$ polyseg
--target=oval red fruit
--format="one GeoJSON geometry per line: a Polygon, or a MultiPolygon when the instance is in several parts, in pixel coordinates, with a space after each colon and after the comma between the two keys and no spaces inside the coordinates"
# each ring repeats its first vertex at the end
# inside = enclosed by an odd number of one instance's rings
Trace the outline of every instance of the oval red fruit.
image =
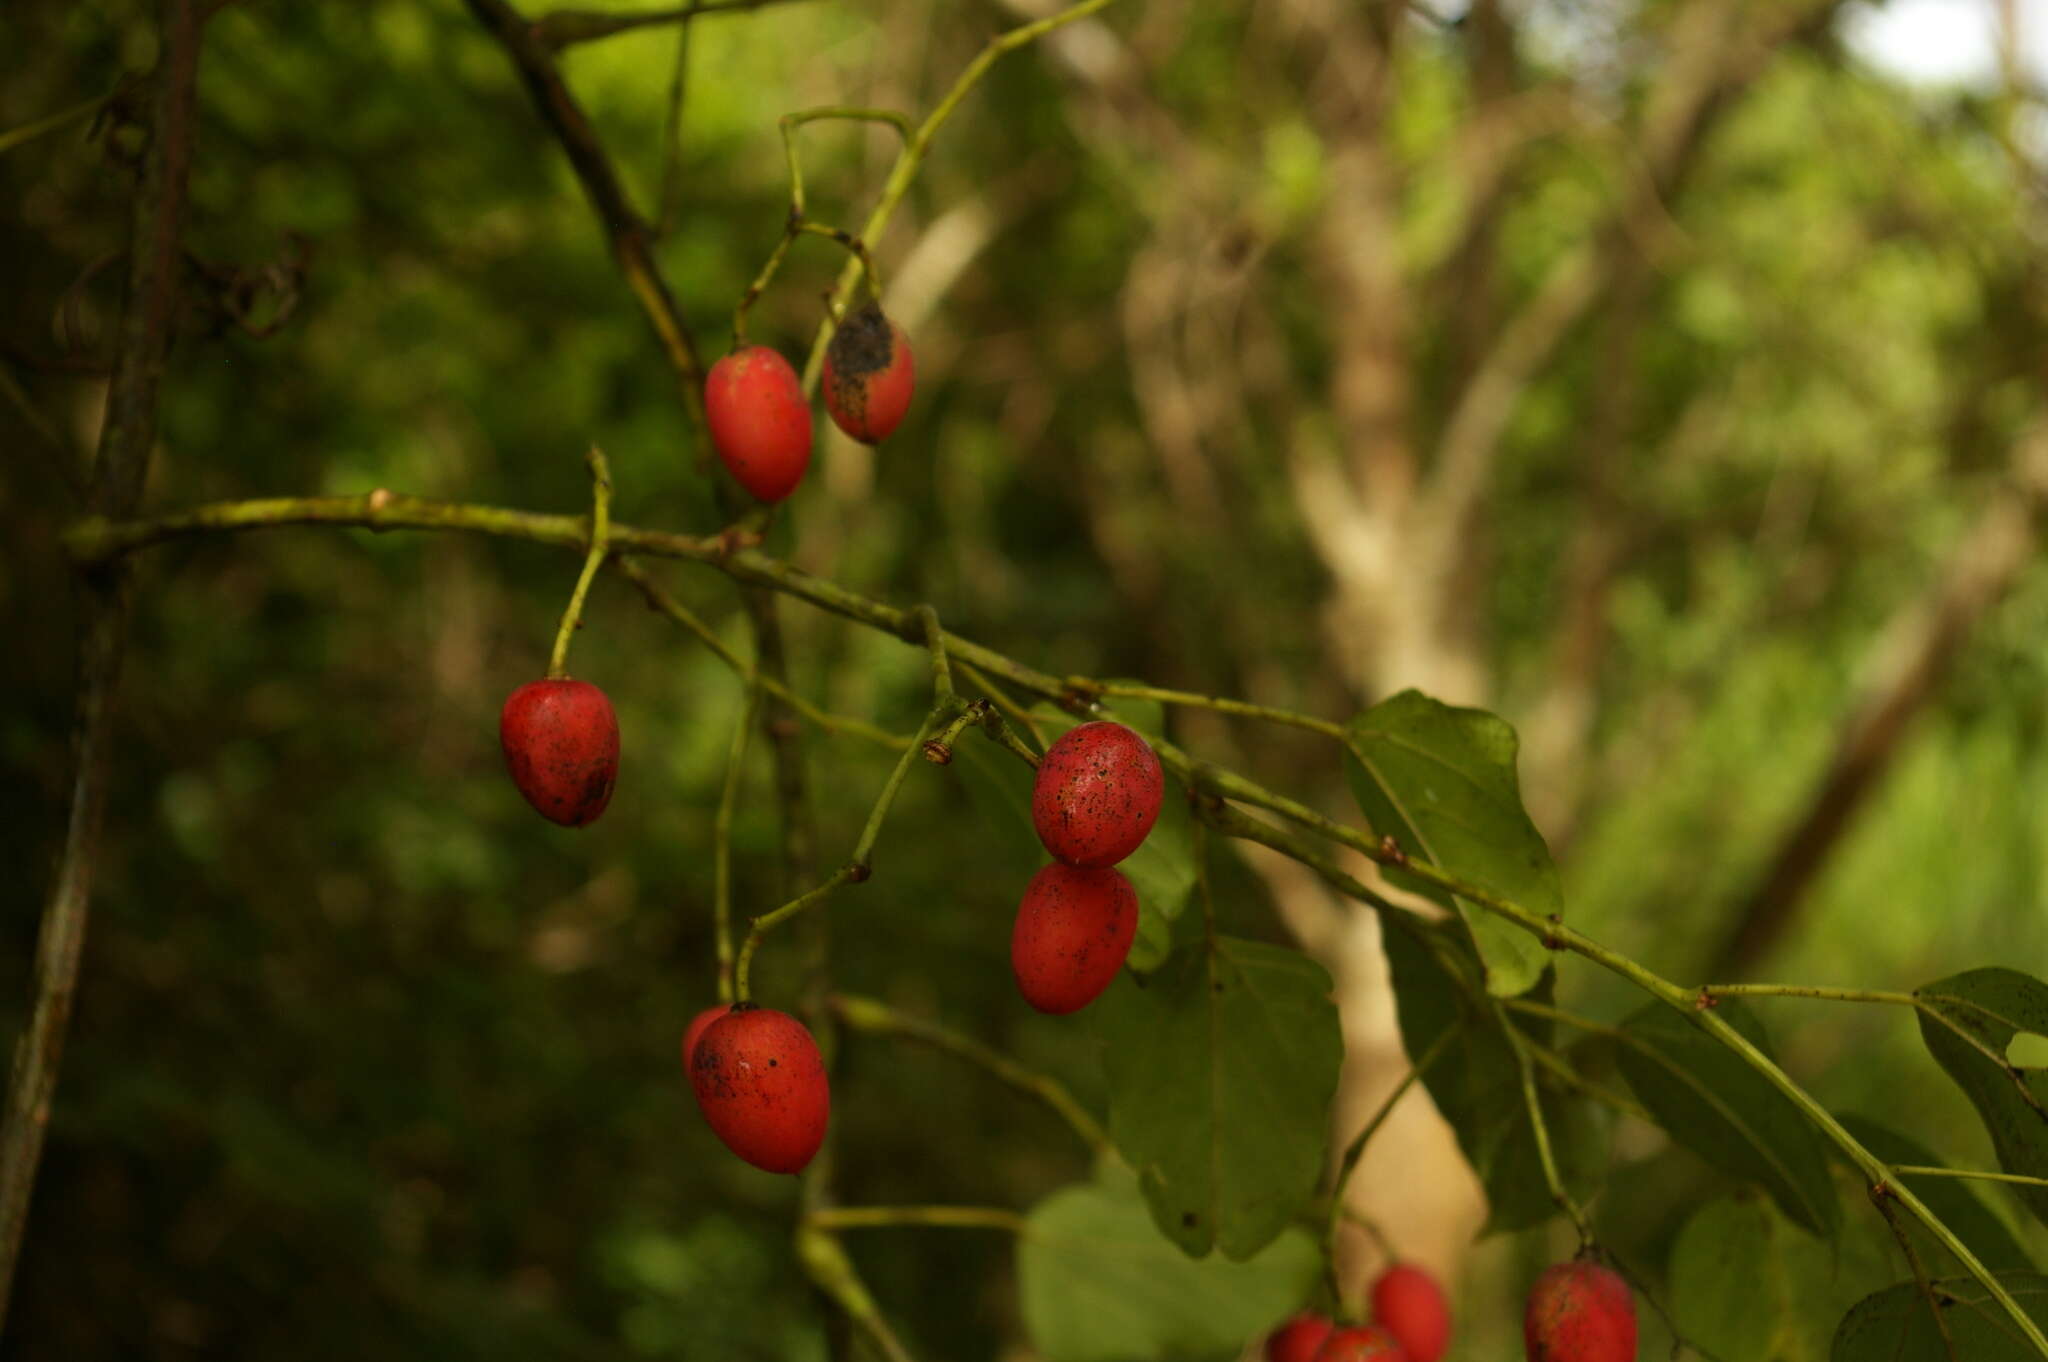
{"type": "Polygon", "coordinates": [[[689,1023],[683,1036],[681,1044],[682,1059],[687,1078],[691,1065],[691,1061],[698,1042],[711,1023],[730,1012],[730,1005],[720,1004],[701,1010],[689,1023]]]}
{"type": "Polygon", "coordinates": [[[1585,1259],[1550,1266],[1539,1277],[1529,1292],[1525,1314],[1524,1330],[1527,1362],[1633,1362],[1637,1354],[1637,1324],[1632,1297],[1626,1282],[1614,1271],[1585,1259]]]}
{"type": "Polygon", "coordinates": [[[711,1021],[698,1040],[690,1068],[693,1089],[708,1124],[727,1147],[745,1161],[768,1172],[795,1173],[807,1165],[822,1143],[829,1118],[829,1085],[822,1057],[810,1032],[796,1018],[776,1010],[737,1004],[724,1016],[711,1021]]]}
{"type": "Polygon", "coordinates": [[[1264,1349],[1265,1362],[1312,1362],[1317,1352],[1336,1326],[1328,1317],[1309,1310],[1297,1315],[1268,1337],[1264,1349]]]}
{"type": "Polygon", "coordinates": [[[897,428],[911,403],[914,386],[914,363],[905,333],[871,301],[844,318],[827,349],[821,376],[826,409],[836,425],[853,439],[873,445],[897,428]]]}
{"type": "Polygon", "coordinates": [[[500,737],[507,768],[514,783],[532,807],[553,822],[579,828],[595,820],[607,806],[616,782],[620,746],[618,725],[612,705],[599,687],[587,682],[563,678],[532,681],[514,690],[501,710],[500,737]]]}
{"type": "Polygon", "coordinates": [[[1045,754],[1036,774],[1032,802],[1033,823],[1044,846],[1056,859],[1078,866],[1109,866],[1121,861],[1140,846],[1157,820],[1164,793],[1163,771],[1157,755],[1140,735],[1122,724],[1100,721],[1079,725],[1054,742],[1045,754]]]}
{"type": "Polygon", "coordinates": [[[1013,972],[1022,995],[1037,1011],[1064,1015],[1083,1008],[1109,986],[1127,957],[1138,925],[1138,898],[1129,880],[1114,868],[1082,868],[1056,863],[1039,870],[1023,895],[1013,932],[1012,949],[1013,972]]]}
{"type": "Polygon", "coordinates": [[[726,469],[757,499],[771,503],[785,499],[800,482],[811,458],[813,421],[796,372],[778,352],[766,346],[751,346],[731,353],[715,363],[707,376],[705,394],[706,417],[713,445],[726,469]]]}
{"type": "Polygon", "coordinates": [[[1410,1362],[1406,1354],[1394,1336],[1381,1326],[1376,1324],[1338,1329],[1332,1332],[1315,1356],[1315,1362],[1410,1362]]]}
{"type": "Polygon", "coordinates": [[[1397,1263],[1379,1276],[1370,1290],[1372,1320],[1386,1329],[1399,1342],[1411,1362],[1438,1362],[1447,1350],[1451,1333],[1451,1317],[1447,1299],[1433,1275],[1413,1264],[1397,1263]]]}

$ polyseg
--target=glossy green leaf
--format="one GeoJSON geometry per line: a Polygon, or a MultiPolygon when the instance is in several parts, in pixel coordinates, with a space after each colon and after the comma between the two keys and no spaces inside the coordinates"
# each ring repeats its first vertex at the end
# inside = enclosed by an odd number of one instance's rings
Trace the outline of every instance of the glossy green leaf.
{"type": "MultiPolygon", "coordinates": [[[[2048,1036],[2048,984],[2011,969],[1983,968],[1954,975],[1921,988],[1915,995],[1940,1013],[1940,1018],[1919,1015],[1922,1040],[1936,1061],[1969,1097],[1989,1133],[2001,1168],[2010,1173],[2048,1178],[2048,1070],[2012,1065],[2006,1058],[2008,1046],[2019,1033],[2048,1036]]],[[[2021,1186],[2014,1191],[2038,1220],[2048,1223],[2048,1188],[2021,1186]]]]}
{"type": "Polygon", "coordinates": [[[1219,1246],[1228,1257],[1245,1259],[1273,1240],[1315,1192],[1326,1158],[1329,1110],[1344,1049],[1324,967],[1296,951],[1226,937],[1177,949],[1161,968],[1143,980],[1126,973],[1090,1008],[1109,1081],[1111,1138],[1138,1174],[1158,1228],[1190,1255],[1200,1256],[1219,1246]]]}
{"type": "MultiPolygon", "coordinates": [[[[1821,1137],[1796,1105],[1690,1018],[1661,1003],[1651,1003],[1624,1020],[1622,1029],[1627,1041],[1618,1054],[1619,1067],[1641,1102],[1673,1138],[1712,1165],[1763,1186],[1793,1222],[1815,1233],[1833,1237],[1841,1224],[1841,1211],[1821,1137]]],[[[1736,998],[1719,1003],[1716,1014],[1768,1056],[1772,1052],[1761,1022],[1736,998]]]]}
{"type": "MultiPolygon", "coordinates": [[[[2036,1266],[2009,1226],[1964,1179],[1922,1175],[1901,1177],[1902,1182],[1993,1271],[2032,1271],[2036,1266]]],[[[1919,1142],[1866,1118],[1850,1115],[1839,1118],[1845,1129],[1876,1157],[1892,1165],[1945,1166],[1944,1162],[1919,1142]]],[[[1940,1271],[1959,1270],[1953,1257],[1908,1216],[1900,1219],[1915,1233],[1921,1252],[1938,1255],[1940,1271]]]]}
{"type": "Polygon", "coordinates": [[[1161,1237],[1131,1176],[1106,1165],[1097,1182],[1069,1187],[1041,1202],[1030,1214],[1018,1248],[1019,1293],[1025,1326],[1035,1350],[1050,1362],[1121,1362],[1234,1354],[1241,1345],[1296,1308],[1311,1289],[1321,1266],[1315,1243],[1299,1228],[1287,1231],[1249,1261],[1189,1258],[1161,1237]]]}
{"type": "MultiPolygon", "coordinates": [[[[1558,1212],[1543,1175],[1514,1048],[1478,985],[1479,963],[1461,937],[1391,922],[1385,937],[1404,1046],[1412,1061],[1422,1059],[1447,1033],[1450,1037],[1422,1079],[1485,1188],[1490,1207],[1484,1232],[1515,1231],[1542,1223],[1558,1212]],[[1470,974],[1462,980],[1439,952],[1465,965],[1470,974]]],[[[1582,1201],[1594,1191],[1606,1163],[1605,1131],[1586,1102],[1558,1089],[1550,1076],[1538,1070],[1538,1096],[1566,1190],[1582,1201]]],[[[1548,1022],[1517,1016],[1514,1025],[1533,1043],[1549,1046],[1553,1040],[1548,1022]]],[[[1539,983],[1538,998],[1547,998],[1554,975],[1539,983]]]]}
{"type": "MultiPolygon", "coordinates": [[[[1972,1278],[1937,1279],[1931,1283],[1939,1306],[1932,1305],[1916,1282],[1902,1282],[1860,1300],[1844,1317],[1834,1337],[1829,1362],[2038,1362],[2039,1356],[2004,1309],[1972,1278]]],[[[2034,1273],[1998,1274],[1998,1280],[2037,1326],[2048,1324],[2048,1278],[2034,1273]]]]}
{"type": "Polygon", "coordinates": [[[1815,1308],[1829,1296],[1837,1271],[1837,1254],[1830,1245],[1788,1221],[1764,1196],[1744,1195],[1713,1201],[1691,1216],[1674,1245],[1670,1262],[1671,1310],[1683,1336],[1715,1356],[1749,1362],[1821,1362],[1827,1354],[1833,1316],[1815,1308]]]}
{"type": "MultiPolygon", "coordinates": [[[[1447,706],[1410,689],[1384,701],[1351,720],[1347,769],[1355,797],[1374,834],[1396,838],[1402,848],[1546,917],[1563,911],[1559,877],[1542,838],[1522,806],[1516,769],[1517,737],[1508,723],[1485,711],[1447,706]]],[[[1486,965],[1485,986],[1499,996],[1517,996],[1533,986],[1549,962],[1549,952],[1535,936],[1461,899],[1456,904],[1471,927],[1486,965]]],[[[1449,906],[1450,896],[1398,872],[1389,878],[1449,906]]]]}

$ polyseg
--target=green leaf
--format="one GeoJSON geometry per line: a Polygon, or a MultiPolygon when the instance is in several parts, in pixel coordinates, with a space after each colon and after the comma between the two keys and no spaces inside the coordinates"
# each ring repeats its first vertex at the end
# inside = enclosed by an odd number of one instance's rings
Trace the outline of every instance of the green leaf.
{"type": "MultiPolygon", "coordinates": [[[[2012,1065],[2004,1058],[2013,1039],[2021,1033],[2048,1036],[2048,984],[2011,969],[1983,968],[1954,975],[1918,989],[1915,996],[1931,1006],[1953,1026],[1921,1013],[1919,1023],[1924,1045],[1975,1106],[1990,1135],[2000,1166],[2009,1173],[2048,1178],[2048,1071],[2012,1065]]],[[[2038,1220],[2048,1223],[2048,1188],[2019,1186],[2014,1191],[2038,1220]]]]}
{"type": "MultiPolygon", "coordinates": [[[[1627,1042],[1617,1055],[1620,1069],[1642,1103],[1673,1138],[1714,1166],[1763,1186],[1794,1223],[1831,1239],[1839,1230],[1842,1210],[1829,1173],[1825,1146],[1804,1113],[1773,1085],[1687,1016],[1661,1003],[1651,1003],[1630,1016],[1621,1027],[1627,1042]]],[[[1716,1014],[1769,1057],[1772,1050],[1762,1025],[1738,998],[1720,1002],[1716,1014]]]]}
{"type": "MultiPolygon", "coordinates": [[[[1193,852],[1192,819],[1183,787],[1168,772],[1160,816],[1143,844],[1116,867],[1132,880],[1140,899],[1140,925],[1128,963],[1130,968],[1144,974],[1158,968],[1171,946],[1171,923],[1182,914],[1198,881],[1193,852]]],[[[1164,707],[1156,701],[1118,700],[1110,718],[1156,741],[1164,736],[1164,707]]],[[[1085,720],[1042,702],[1030,711],[1050,742],[1085,720]]],[[[1029,779],[1022,784],[1025,827],[1029,830],[1029,779]]]]}
{"type": "Polygon", "coordinates": [[[1040,1203],[1030,1214],[1018,1248],[1019,1289],[1024,1323],[1035,1350],[1050,1362],[1117,1362],[1236,1353],[1243,1343],[1295,1309],[1312,1288],[1320,1268],[1316,1244],[1300,1229],[1289,1230],[1250,1261],[1196,1260],[1183,1255],[1157,1232],[1129,1173],[1106,1165],[1096,1183],[1068,1187],[1040,1203]]]}
{"type": "MultiPolygon", "coordinates": [[[[1831,1362],[2014,1362],[2038,1362],[2038,1356],[2000,1305],[1972,1278],[1936,1279],[1932,1284],[1940,1304],[1940,1321],[1916,1282],[1893,1285],[1860,1301],[1846,1314],[1836,1332],[1830,1356],[1831,1362]]],[[[2038,1326],[2048,1321],[2048,1279],[2036,1273],[1997,1274],[1999,1282],[2038,1326]]]]}
{"type": "Polygon", "coordinates": [[[1694,1214],[1679,1235],[1670,1258],[1671,1308],[1679,1330],[1689,1341],[1715,1356],[1752,1362],[1819,1362],[1826,1357],[1832,1316],[1814,1308],[1829,1296],[1836,1274],[1836,1254],[1828,1244],[1787,1221],[1764,1197],[1745,1195],[1713,1201],[1694,1214]]]}
{"type": "Polygon", "coordinates": [[[1229,1258],[1245,1259],[1273,1240],[1315,1192],[1325,1161],[1329,1110],[1344,1049],[1328,973],[1298,951],[1220,936],[1211,943],[1177,949],[1158,971],[1142,982],[1126,972],[1091,1008],[1110,1090],[1112,1141],[1136,1170],[1159,1229],[1193,1257],[1219,1246],[1229,1258]]]}
{"type": "MultiPolygon", "coordinates": [[[[1909,1174],[1899,1179],[1993,1271],[2033,1271],[2036,1265],[2005,1222],[1963,1179],[1909,1174]]],[[[1894,1165],[1947,1166],[1937,1156],[1914,1140],[1864,1117],[1850,1115],[1839,1118],[1846,1130],[1877,1158],[1894,1165]]],[[[1899,1217],[1919,1238],[1922,1251],[1939,1256],[1942,1271],[1955,1260],[1909,1216],[1899,1217]]]]}
{"type": "MultiPolygon", "coordinates": [[[[1485,711],[1450,707],[1410,689],[1384,701],[1351,720],[1347,769],[1356,799],[1371,829],[1447,872],[1487,888],[1533,912],[1547,916],[1563,912],[1559,877],[1543,840],[1522,806],[1516,770],[1517,737],[1508,723],[1485,711]]],[[[1469,923],[1486,966],[1486,988],[1499,996],[1517,996],[1533,986],[1549,962],[1549,953],[1539,938],[1460,898],[1455,905],[1469,923]]],[[[1391,881],[1451,907],[1450,896],[1397,871],[1389,871],[1391,881]]]]}
{"type": "MultiPolygon", "coordinates": [[[[1478,984],[1479,963],[1463,940],[1447,933],[1390,921],[1384,938],[1404,1045],[1411,1060],[1420,1060],[1448,1033],[1451,1037],[1422,1079],[1485,1188],[1490,1211],[1483,1233],[1521,1230],[1544,1222],[1557,1212],[1542,1171],[1514,1047],[1478,984]],[[1464,980],[1439,957],[1439,949],[1470,968],[1464,980]]],[[[1586,1102],[1562,1091],[1539,1069],[1537,1093],[1562,1180],[1573,1197],[1584,1200],[1597,1185],[1605,1165],[1605,1133],[1586,1102]]],[[[1514,1024],[1532,1043],[1551,1046],[1551,1030],[1547,1021],[1518,1017],[1514,1024]]],[[[1537,997],[1547,1000],[1554,975],[1540,982],[1537,997]]]]}

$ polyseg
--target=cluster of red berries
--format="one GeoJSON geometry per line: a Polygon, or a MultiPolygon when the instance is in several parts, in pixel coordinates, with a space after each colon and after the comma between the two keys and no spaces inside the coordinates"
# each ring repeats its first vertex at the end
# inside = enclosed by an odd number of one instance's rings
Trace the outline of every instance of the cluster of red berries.
{"type": "MultiPolygon", "coordinates": [[[[812,418],[797,373],[782,355],[770,347],[753,345],[732,352],[713,365],[706,382],[705,407],[712,442],[724,466],[757,500],[779,503],[795,489],[809,465],[813,440],[812,418]]],[[[873,445],[895,430],[909,407],[914,386],[914,362],[903,329],[887,319],[872,301],[845,317],[827,349],[823,370],[824,403],[833,422],[851,438],[873,445]]]]}
{"type": "Polygon", "coordinates": [[[1157,820],[1164,794],[1163,771],[1158,756],[1138,733],[1119,723],[1098,721],[1078,725],[1048,747],[1036,774],[1030,811],[1039,839],[1056,860],[1035,874],[1023,894],[1012,936],[1012,970],[1024,1000],[1041,1012],[1066,1015],[1087,1006],[1109,986],[1128,957],[1138,923],[1138,897],[1129,879],[1113,867],[1140,847],[1157,820]]]}
{"type": "Polygon", "coordinates": [[[1378,1277],[1370,1290],[1371,1321],[1360,1325],[1338,1325],[1327,1316],[1311,1311],[1297,1315],[1269,1336],[1265,1347],[1266,1362],[1437,1362],[1447,1350],[1451,1333],[1451,1317],[1446,1296],[1432,1275],[1414,1264],[1396,1263],[1378,1277]]]}
{"type": "MultiPolygon", "coordinates": [[[[1312,1310],[1295,1316],[1266,1339],[1265,1362],[1437,1362],[1447,1350],[1451,1333],[1450,1311],[1443,1290],[1427,1271],[1411,1264],[1395,1263],[1375,1281],[1370,1291],[1371,1322],[1343,1327],[1312,1310]]],[[[1527,1362],[1633,1362],[1637,1354],[1637,1328],[1632,1296],[1626,1283],[1616,1272],[1586,1258],[1546,1268],[1531,1288],[1525,1308],[1524,1335],[1527,1362]]]]}

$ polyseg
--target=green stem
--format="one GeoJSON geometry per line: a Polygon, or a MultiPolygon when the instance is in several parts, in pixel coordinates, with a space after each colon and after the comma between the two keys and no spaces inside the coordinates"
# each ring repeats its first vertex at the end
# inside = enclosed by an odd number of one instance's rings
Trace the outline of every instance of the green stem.
{"type": "MultiPolygon", "coordinates": [[[[857,236],[864,242],[876,242],[919,172],[934,137],[999,57],[1059,28],[1104,9],[1112,0],[1086,0],[1045,18],[1016,27],[994,37],[966,67],[943,98],[908,137],[891,170],[875,206],[857,236]]],[[[802,375],[806,392],[814,391],[834,323],[829,316],[815,337],[802,375]]],[[[849,261],[833,287],[827,312],[836,318],[858,277],[859,262],[849,261]]]]}
{"type": "Polygon", "coordinates": [[[955,692],[945,642],[945,636],[934,608],[928,604],[920,604],[912,610],[920,625],[929,656],[935,705],[945,705],[954,700],[955,692]]]}
{"type": "Polygon", "coordinates": [[[883,123],[895,128],[907,143],[914,134],[909,117],[898,111],[881,109],[828,106],[797,111],[783,115],[778,124],[784,147],[791,189],[790,201],[793,215],[800,219],[806,211],[801,167],[795,139],[795,130],[808,123],[827,120],[883,123]]]}
{"type": "Polygon", "coordinates": [[[1007,1086],[1048,1106],[1098,1155],[1112,1152],[1108,1134],[1063,1085],[1049,1077],[1024,1068],[992,1048],[964,1034],[938,1024],[902,1013],[875,999],[841,994],[830,999],[831,1010],[848,1026],[863,1033],[913,1039],[976,1065],[1007,1086]]]}
{"type": "Polygon", "coordinates": [[[1343,725],[1298,712],[1231,699],[1119,681],[1101,681],[1071,676],[1067,681],[1076,690],[1093,695],[1157,701],[1164,704],[1201,708],[1224,714],[1259,719],[1316,733],[1343,742],[1348,734],[1343,725]]]}
{"type": "Polygon", "coordinates": [[[1963,1170],[1934,1166],[1912,1165],[1893,1165],[1891,1172],[1900,1175],[1939,1177],[1986,1181],[2048,1188],[2048,1178],[1979,1170],[1963,1170]]]}
{"type": "Polygon", "coordinates": [[[761,706],[761,689],[751,684],[747,689],[744,713],[732,736],[726,774],[714,823],[714,919],[717,968],[717,994],[720,1002],[730,1004],[734,999],[734,961],[731,934],[731,876],[730,831],[742,778],[747,747],[761,706]]]}
{"type": "Polygon", "coordinates": [[[1041,756],[1022,740],[997,713],[990,709],[981,715],[981,725],[984,733],[993,741],[1010,752],[1035,770],[1040,765],[1041,756]]]}
{"type": "Polygon", "coordinates": [[[928,1205],[919,1206],[826,1208],[813,1212],[808,1216],[809,1223],[821,1230],[836,1231],[848,1229],[911,1226],[996,1229],[1021,1234],[1028,1228],[1025,1218],[1014,1211],[998,1208],[928,1205]]]}
{"type": "Polygon", "coordinates": [[[566,659],[571,639],[581,624],[584,605],[590,585],[607,554],[612,484],[607,461],[601,450],[593,445],[585,456],[593,482],[594,506],[590,524],[588,554],[557,632],[546,675],[552,680],[566,677],[566,659]]]}
{"type": "Polygon", "coordinates": [[[116,90],[70,107],[32,122],[0,133],[0,154],[4,154],[40,137],[92,116],[108,105],[121,91],[116,90]]]}
{"type": "Polygon", "coordinates": [[[856,867],[849,865],[841,868],[825,881],[794,899],[767,913],[754,917],[738,954],[735,972],[735,991],[738,1002],[751,1002],[750,981],[751,962],[761,939],[766,933],[827,898],[841,886],[866,877],[856,873],[856,867]]]}
{"type": "Polygon", "coordinates": [[[797,1255],[807,1275],[868,1337],[887,1362],[914,1362],[881,1313],[837,1237],[805,1220],[799,1220],[795,1236],[797,1255]]]}
{"type": "Polygon", "coordinates": [[[1041,749],[1045,746],[1043,735],[1031,714],[988,678],[969,664],[963,662],[958,664],[968,682],[986,695],[1004,715],[1024,728],[1041,749]]]}
{"type": "Polygon", "coordinates": [[[991,710],[986,700],[957,706],[957,712],[930,738],[922,744],[922,754],[926,760],[939,765],[951,764],[953,746],[961,733],[968,727],[984,724],[991,710]]]}
{"type": "Polygon", "coordinates": [[[689,631],[736,674],[782,701],[799,715],[824,731],[856,737],[899,751],[909,744],[908,736],[891,733],[863,719],[823,711],[779,679],[761,672],[740,658],[706,623],[658,584],[636,562],[626,558],[615,558],[611,565],[640,590],[652,610],[667,617],[689,631]]]}
{"type": "Polygon", "coordinates": [[[1342,1220],[1348,1183],[1370,1141],[1405,1094],[1447,1050],[1459,1029],[1452,1025],[1444,1029],[1385,1098],[1357,1135],[1346,1147],[1333,1188],[1327,1222],[1324,1228],[1324,1261],[1327,1284],[1333,1300],[1341,1302],[1341,1290],[1336,1271],[1336,1252],[1338,1232],[1342,1220]]]}
{"type": "Polygon", "coordinates": [[[619,13],[572,9],[553,11],[533,21],[531,27],[534,36],[548,51],[557,52],[574,45],[606,38],[652,26],[676,23],[685,24],[696,17],[752,11],[787,0],[700,0],[691,4],[636,13],[619,13]]]}
{"type": "Polygon", "coordinates": [[[1504,1008],[1495,1000],[1493,1010],[1498,1024],[1514,1051],[1519,1071],[1521,1091],[1546,1186],[1553,1200],[1572,1223],[1579,1237],[1581,1252],[1594,1244],[1594,1237],[1583,1210],[1565,1187],[1555,1156],[1535,1077],[1535,1065],[1530,1056],[1526,1037],[1508,1018],[1504,1008]]]}

